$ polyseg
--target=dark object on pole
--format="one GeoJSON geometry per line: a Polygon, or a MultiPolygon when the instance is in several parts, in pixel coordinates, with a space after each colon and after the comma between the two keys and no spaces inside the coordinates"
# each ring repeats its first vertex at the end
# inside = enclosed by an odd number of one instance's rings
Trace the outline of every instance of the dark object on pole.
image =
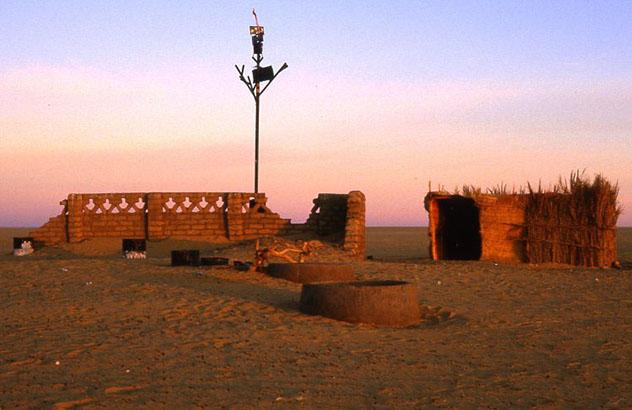
{"type": "Polygon", "coordinates": [[[171,266],[200,266],[200,259],[199,250],[172,250],[171,253],[171,266]]]}
{"type": "Polygon", "coordinates": [[[257,68],[252,71],[254,84],[257,84],[263,81],[270,81],[274,78],[274,74],[273,69],[270,65],[266,67],[261,67],[257,68]]]}
{"type": "MultiPolygon", "coordinates": [[[[263,32],[259,34],[252,35],[253,55],[258,55],[262,54],[263,48],[263,32]]],[[[251,34],[252,32],[252,25],[251,27],[251,34]]],[[[260,28],[263,29],[263,27],[260,28]]]]}
{"type": "Polygon", "coordinates": [[[263,43],[261,42],[255,42],[255,37],[253,37],[253,54],[260,55],[262,54],[263,50],[263,43]]]}
{"type": "Polygon", "coordinates": [[[258,193],[259,148],[259,125],[260,97],[276,77],[280,73],[288,67],[285,62],[275,74],[271,66],[261,67],[263,45],[264,27],[259,25],[258,19],[253,8],[253,14],[255,18],[256,26],[250,26],[250,32],[253,48],[253,54],[252,58],[256,65],[252,72],[252,80],[250,76],[244,76],[245,67],[242,64],[241,68],[236,65],[235,66],[239,74],[239,78],[248,88],[255,101],[255,163],[254,192],[258,193]],[[262,89],[260,84],[266,80],[268,82],[262,89]]]}

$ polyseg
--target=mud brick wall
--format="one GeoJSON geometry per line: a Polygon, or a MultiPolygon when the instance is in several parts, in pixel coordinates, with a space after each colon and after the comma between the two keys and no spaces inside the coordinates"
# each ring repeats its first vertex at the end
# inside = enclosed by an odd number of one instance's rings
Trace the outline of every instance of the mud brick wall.
{"type": "Polygon", "coordinates": [[[363,260],[366,252],[365,220],[366,206],[366,200],[364,194],[359,191],[352,191],[348,194],[346,211],[345,234],[343,248],[351,254],[363,260]]]}
{"type": "Polygon", "coordinates": [[[352,256],[363,258],[365,253],[365,197],[360,191],[353,191],[348,194],[319,194],[306,224],[291,224],[289,219],[282,218],[268,208],[266,194],[206,192],[132,193],[71,194],[62,202],[65,206],[62,214],[49,220],[45,225],[31,232],[34,239],[52,245],[64,242],[78,242],[91,238],[103,237],[120,238],[140,238],[158,240],[169,238],[180,239],[197,239],[220,242],[253,239],[265,236],[281,236],[287,234],[306,234],[315,233],[341,243],[344,250],[352,256]]]}
{"type": "Polygon", "coordinates": [[[78,242],[87,238],[98,237],[145,238],[145,231],[146,197],[144,193],[105,193],[101,194],[72,194],[68,196],[68,242],[78,242]]]}
{"type": "Polygon", "coordinates": [[[228,204],[227,221],[229,229],[228,234],[228,239],[233,240],[255,239],[262,236],[277,235],[282,235],[288,232],[291,228],[290,219],[283,219],[278,214],[271,211],[267,206],[267,199],[264,194],[254,194],[232,193],[228,195],[228,204]]]}
{"type": "Polygon", "coordinates": [[[194,237],[209,239],[226,239],[227,230],[226,225],[226,198],[227,194],[214,192],[179,192],[175,193],[147,193],[148,210],[147,217],[148,240],[171,238],[184,239],[194,237]]]}
{"type": "Polygon", "coordinates": [[[284,233],[290,228],[290,219],[284,219],[267,208],[266,194],[201,192],[193,193],[177,192],[175,193],[124,193],[70,194],[64,202],[66,207],[64,212],[33,232],[33,237],[47,244],[55,244],[66,241],[77,242],[90,238],[101,237],[163,239],[169,238],[184,239],[194,238],[207,240],[230,241],[249,239],[267,235],[279,235],[284,233]]]}

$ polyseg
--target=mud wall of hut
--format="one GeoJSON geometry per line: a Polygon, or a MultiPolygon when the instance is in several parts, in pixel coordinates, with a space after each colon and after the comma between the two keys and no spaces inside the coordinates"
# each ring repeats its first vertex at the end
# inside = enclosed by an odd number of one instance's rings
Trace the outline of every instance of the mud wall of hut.
{"type": "MultiPolygon", "coordinates": [[[[567,193],[543,193],[500,195],[479,195],[472,198],[479,213],[481,248],[481,260],[539,263],[558,263],[584,266],[605,267],[610,266],[617,260],[616,237],[616,221],[618,214],[616,202],[616,191],[604,183],[603,187],[599,185],[589,185],[582,191],[567,193]]],[[[442,219],[439,201],[463,197],[437,192],[430,192],[425,199],[425,206],[429,215],[430,254],[433,259],[441,259],[442,219]]]]}
{"type": "Polygon", "coordinates": [[[424,201],[425,208],[428,213],[429,227],[428,225],[429,247],[429,251],[430,257],[434,260],[440,260],[439,249],[438,249],[440,240],[439,237],[440,233],[439,228],[440,221],[439,208],[437,200],[441,198],[441,195],[429,193],[426,197],[424,201]]]}
{"type": "Polygon", "coordinates": [[[475,199],[475,203],[479,210],[480,215],[481,251],[481,259],[514,262],[526,262],[524,238],[525,230],[525,210],[526,202],[523,197],[515,196],[507,196],[497,197],[484,195],[475,199]]]}
{"type": "MultiPolygon", "coordinates": [[[[488,195],[481,195],[472,199],[479,212],[479,218],[481,246],[481,260],[493,260],[511,262],[526,262],[524,241],[525,209],[526,203],[524,199],[516,196],[509,196],[499,197],[488,195]]],[[[425,206],[429,215],[429,229],[428,229],[430,252],[431,257],[436,260],[441,259],[440,247],[442,231],[439,201],[454,198],[460,198],[459,196],[439,193],[429,193],[425,200],[425,206]]]]}
{"type": "Polygon", "coordinates": [[[306,224],[294,224],[268,209],[266,194],[203,192],[135,193],[71,194],[61,203],[65,206],[62,213],[31,233],[35,240],[51,245],[67,242],[78,242],[91,238],[143,238],[151,240],[159,240],[168,238],[181,239],[197,239],[222,242],[252,239],[264,236],[314,232],[321,236],[334,235],[350,254],[363,257],[365,248],[364,225],[365,202],[364,195],[357,190],[347,194],[319,194],[314,201],[314,207],[306,224]]]}

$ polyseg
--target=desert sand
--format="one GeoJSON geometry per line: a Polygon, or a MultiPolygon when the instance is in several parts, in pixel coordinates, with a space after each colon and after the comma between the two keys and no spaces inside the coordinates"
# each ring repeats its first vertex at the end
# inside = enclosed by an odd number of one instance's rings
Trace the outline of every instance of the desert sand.
{"type": "Polygon", "coordinates": [[[222,268],[169,267],[168,250],[197,246],[205,252],[245,259],[250,255],[244,248],[219,248],[204,244],[173,242],[149,243],[147,260],[122,260],[119,241],[94,241],[19,257],[10,256],[12,236],[25,235],[29,230],[0,229],[0,408],[290,408],[569,408],[632,408],[632,227],[618,230],[619,255],[624,269],[584,269],[572,267],[517,265],[489,262],[434,262],[428,259],[426,230],[422,228],[368,228],[368,254],[374,258],[354,265],[362,279],[403,279],[417,284],[420,304],[450,310],[452,318],[443,322],[425,321],[411,328],[397,329],[351,324],[299,313],[300,285],[256,273],[222,268]]]}

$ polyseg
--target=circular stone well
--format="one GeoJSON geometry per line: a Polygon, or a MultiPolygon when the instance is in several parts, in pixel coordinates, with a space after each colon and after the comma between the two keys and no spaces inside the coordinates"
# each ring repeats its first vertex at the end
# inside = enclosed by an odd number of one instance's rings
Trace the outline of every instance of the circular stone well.
{"type": "Polygon", "coordinates": [[[299,283],[334,282],[346,282],[355,280],[356,278],[352,264],[340,263],[270,263],[267,268],[267,273],[271,276],[299,283]]]}
{"type": "Polygon", "coordinates": [[[319,315],[334,319],[355,323],[365,323],[393,327],[402,327],[414,325],[420,323],[420,311],[416,286],[409,282],[389,280],[375,280],[339,283],[316,283],[303,285],[300,303],[301,312],[313,315],[319,315]]]}

